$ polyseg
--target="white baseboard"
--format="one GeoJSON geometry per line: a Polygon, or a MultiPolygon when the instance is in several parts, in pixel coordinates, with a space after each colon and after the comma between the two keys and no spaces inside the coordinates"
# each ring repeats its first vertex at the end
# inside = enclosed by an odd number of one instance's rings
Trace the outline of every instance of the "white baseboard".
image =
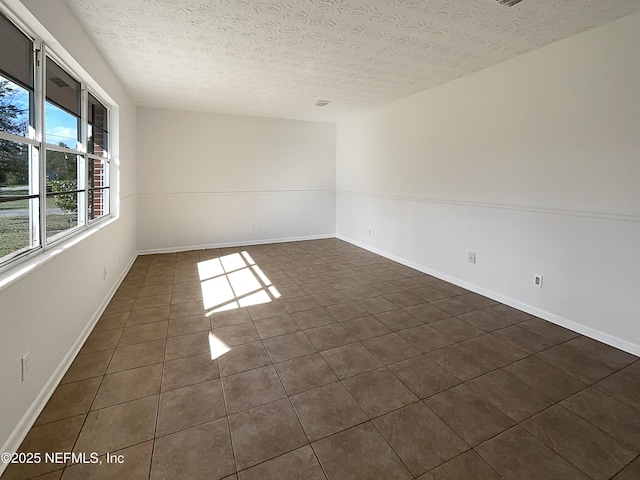
{"type": "MultiPolygon", "coordinates": [[[[61,362],[43,387],[38,395],[20,420],[7,440],[1,448],[0,446],[0,452],[7,452],[12,453],[16,452],[35,422],[79,352],[88,337],[122,282],[139,254],[136,253],[129,262],[102,302],[97,308],[91,318],[61,362]]],[[[0,461],[0,476],[9,464],[0,461]]]]}
{"type": "Polygon", "coordinates": [[[540,318],[606,344],[640,357],[640,346],[622,339],[543,310],[515,299],[477,285],[429,268],[414,262],[352,239],[343,235],[337,234],[337,238],[411,268],[461,287],[540,318]]]}
{"type": "Polygon", "coordinates": [[[330,234],[280,238],[262,239],[245,241],[221,243],[201,245],[195,245],[176,247],[168,247],[153,249],[140,250],[137,254],[141,255],[171,253],[195,250],[200,250],[218,248],[223,248],[245,246],[270,244],[275,243],[283,243],[299,241],[314,240],[336,238],[336,234],[330,234]]]}

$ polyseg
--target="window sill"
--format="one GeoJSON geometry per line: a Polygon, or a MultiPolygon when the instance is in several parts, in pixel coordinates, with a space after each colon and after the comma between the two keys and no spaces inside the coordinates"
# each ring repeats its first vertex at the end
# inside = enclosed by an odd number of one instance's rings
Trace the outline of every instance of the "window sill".
{"type": "Polygon", "coordinates": [[[116,221],[118,218],[112,215],[91,224],[88,228],[69,237],[49,247],[46,251],[34,252],[31,256],[27,255],[22,260],[16,260],[14,265],[9,264],[6,271],[0,273],[0,291],[1,291],[47,263],[52,259],[87,238],[116,221]]]}

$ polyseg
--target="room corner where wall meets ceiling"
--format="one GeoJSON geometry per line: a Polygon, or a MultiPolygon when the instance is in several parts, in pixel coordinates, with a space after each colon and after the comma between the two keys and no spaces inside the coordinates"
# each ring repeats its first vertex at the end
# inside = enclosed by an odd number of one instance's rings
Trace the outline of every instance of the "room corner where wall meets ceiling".
{"type": "Polygon", "coordinates": [[[638,188],[640,177],[640,92],[637,80],[640,76],[640,15],[636,14],[556,43],[482,71],[338,124],[337,185],[337,236],[635,354],[640,354],[640,327],[637,297],[640,287],[640,194],[638,188]],[[534,284],[534,275],[543,275],[542,288],[534,284]],[[475,263],[468,262],[472,251],[475,263]]]}

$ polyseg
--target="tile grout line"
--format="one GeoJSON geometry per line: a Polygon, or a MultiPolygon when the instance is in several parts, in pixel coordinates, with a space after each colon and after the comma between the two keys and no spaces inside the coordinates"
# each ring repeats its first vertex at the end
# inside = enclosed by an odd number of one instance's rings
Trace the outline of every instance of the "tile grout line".
{"type": "MultiPolygon", "coordinates": [[[[300,326],[286,308],[287,314],[299,328],[299,330],[272,336],[273,337],[264,338],[258,333],[258,339],[261,343],[262,347],[266,352],[270,362],[269,366],[273,368],[278,378],[280,386],[283,388],[285,395],[288,399],[290,405],[293,410],[299,424],[305,434],[307,442],[306,444],[311,446],[315,456],[316,461],[320,464],[324,475],[328,478],[328,475],[321,463],[316,451],[313,447],[313,444],[307,436],[298,413],[293,405],[292,397],[295,395],[289,395],[284,387],[281,376],[276,367],[276,363],[273,358],[272,355],[266,347],[266,345],[264,341],[270,338],[275,338],[293,333],[302,332],[303,336],[314,348],[315,352],[310,352],[301,356],[314,355],[318,354],[334,373],[338,378],[335,382],[331,382],[327,384],[319,386],[296,393],[299,394],[313,390],[317,388],[322,388],[327,385],[334,383],[340,382],[352,398],[353,397],[344,384],[344,380],[368,373],[372,371],[385,369],[387,372],[391,373],[392,377],[416,396],[418,400],[407,405],[401,406],[390,411],[372,418],[367,413],[368,420],[362,422],[356,425],[351,426],[347,429],[339,431],[316,440],[319,441],[332,436],[337,435],[343,432],[368,422],[373,423],[376,430],[384,439],[386,443],[400,460],[407,470],[408,467],[397,452],[393,448],[382,434],[373,421],[376,419],[396,411],[414,404],[421,403],[427,407],[438,418],[459,437],[458,433],[442,418],[441,418],[426,405],[426,400],[431,397],[445,392],[455,388],[461,385],[465,385],[471,381],[494,372],[500,371],[509,376],[509,377],[535,391],[548,401],[552,402],[551,404],[540,411],[528,416],[517,422],[512,426],[486,439],[475,447],[471,447],[466,441],[462,441],[470,448],[446,461],[448,462],[471,450],[475,451],[477,455],[479,455],[493,470],[493,468],[476,450],[477,447],[512,429],[516,427],[522,428],[526,432],[542,444],[569,463],[570,465],[575,465],[541,439],[527,430],[522,424],[527,421],[536,416],[542,414],[552,408],[552,407],[559,406],[566,409],[567,408],[560,404],[567,399],[584,391],[593,387],[599,392],[616,401],[621,402],[633,410],[636,410],[634,406],[629,405],[625,402],[620,400],[616,397],[611,395],[605,391],[601,391],[596,385],[600,382],[626,369],[638,361],[637,359],[629,364],[619,367],[613,367],[606,363],[602,362],[598,359],[597,361],[608,368],[612,370],[610,373],[599,379],[594,382],[583,382],[586,386],[564,397],[557,401],[551,398],[547,397],[547,395],[537,388],[530,385],[511,373],[506,368],[513,364],[532,357],[536,360],[539,361],[563,374],[575,379],[577,378],[574,375],[563,370],[537,356],[539,354],[548,350],[554,349],[556,347],[563,346],[575,339],[581,337],[580,335],[557,342],[557,341],[541,335],[534,331],[521,326],[522,323],[535,319],[536,317],[529,315],[526,319],[518,321],[517,322],[510,319],[511,324],[494,330],[484,331],[478,335],[461,341],[456,341],[440,331],[439,333],[455,342],[453,344],[424,352],[421,349],[417,348],[418,354],[389,364],[382,364],[374,369],[344,378],[340,378],[336,373],[333,367],[326,361],[322,355],[322,352],[326,350],[319,350],[310,339],[306,332],[308,330],[315,328],[321,328],[322,326],[303,329],[300,326]],[[395,374],[389,367],[413,358],[418,358],[422,356],[429,358],[427,355],[432,352],[444,349],[453,345],[457,345],[482,358],[487,361],[495,367],[495,363],[487,359],[486,354],[480,354],[467,348],[464,344],[465,341],[487,335],[489,335],[510,346],[516,349],[521,349],[517,345],[507,340],[503,340],[499,337],[492,335],[496,332],[516,326],[523,328],[528,332],[542,337],[551,341],[555,344],[532,353],[526,350],[526,356],[509,362],[503,365],[498,366],[495,368],[465,380],[458,378],[441,365],[436,362],[437,365],[455,378],[460,382],[456,385],[439,391],[422,398],[418,395],[395,374]]],[[[151,475],[151,467],[153,464],[153,456],[155,452],[155,440],[163,437],[156,437],[159,418],[161,400],[163,392],[162,390],[162,386],[164,382],[164,374],[167,360],[166,355],[167,355],[168,339],[191,334],[186,334],[169,337],[168,332],[169,323],[173,320],[170,317],[167,321],[167,330],[164,337],[165,345],[163,356],[163,361],[147,365],[140,365],[109,374],[107,372],[122,339],[124,332],[127,327],[128,319],[121,329],[115,348],[111,349],[111,354],[107,363],[107,367],[104,373],[100,377],[100,383],[97,388],[89,407],[89,411],[85,415],[82,426],[80,428],[78,435],[76,436],[73,449],[77,443],[78,440],[87,420],[89,415],[92,413],[91,409],[94,405],[99,392],[105,380],[107,375],[129,371],[134,369],[141,368],[148,366],[155,365],[158,363],[162,363],[162,367],[160,387],[160,391],[158,394],[158,404],[156,408],[156,415],[154,429],[153,440],[152,438],[153,443],[149,468],[149,478],[151,475]]],[[[369,261],[369,259],[375,259],[379,257],[376,255],[363,255],[357,256],[358,250],[354,249],[345,249],[345,253],[332,256],[336,258],[342,257],[341,262],[350,263],[351,267],[347,265],[343,265],[342,271],[348,271],[354,274],[344,278],[349,279],[355,279],[358,277],[363,277],[366,275],[377,275],[377,273],[383,273],[386,271],[403,271],[403,275],[407,267],[399,266],[398,268],[386,270],[381,266],[376,268],[376,265],[382,265],[382,262],[369,261]],[[346,257],[351,258],[356,253],[356,259],[361,258],[363,259],[354,263],[346,261],[346,257]]],[[[299,262],[300,267],[295,266],[289,268],[304,268],[310,271],[311,274],[319,276],[319,273],[312,269],[308,268],[310,264],[307,262],[313,261],[309,258],[304,259],[300,258],[306,256],[309,249],[304,249],[294,250],[292,247],[291,251],[295,253],[290,254],[292,255],[286,254],[290,257],[292,262],[294,261],[299,262]],[[293,260],[297,258],[299,260],[293,260]]],[[[172,254],[173,261],[169,262],[161,262],[154,263],[155,260],[164,258],[164,256],[160,256],[153,259],[153,261],[149,261],[147,267],[145,277],[146,279],[148,277],[150,268],[154,265],[161,267],[165,267],[168,265],[172,265],[173,271],[174,281],[171,288],[173,293],[173,287],[176,283],[176,274],[175,274],[178,264],[178,259],[181,258],[179,254],[172,254]]],[[[233,439],[231,435],[230,418],[228,411],[227,400],[224,387],[223,378],[218,371],[219,376],[218,380],[220,382],[227,422],[227,427],[230,437],[231,447],[236,473],[238,472],[236,459],[235,456],[235,449],[233,443],[233,439]]],[[[386,333],[360,340],[356,338],[354,342],[346,345],[360,344],[363,348],[377,359],[377,357],[362,343],[364,340],[368,340],[392,334],[397,336],[410,345],[416,348],[411,342],[409,342],[399,335],[398,333],[409,329],[402,329],[398,330],[393,330],[389,333],[386,333]]],[[[359,284],[358,286],[351,288],[366,288],[378,285],[382,285],[396,281],[401,281],[404,279],[410,280],[419,276],[418,274],[410,275],[411,270],[407,268],[406,274],[401,278],[394,280],[381,280],[380,282],[359,284]]],[[[376,299],[380,298],[384,299],[384,297],[392,294],[393,293],[405,293],[411,294],[410,290],[406,288],[403,288],[397,292],[387,293],[378,293],[372,296],[359,299],[347,298],[346,302],[356,305],[364,300],[371,299],[376,299]]],[[[465,303],[464,300],[456,298],[467,294],[459,294],[449,295],[440,299],[436,299],[432,301],[427,301],[421,298],[422,302],[416,305],[431,305],[437,308],[437,306],[431,302],[436,302],[440,300],[449,299],[456,299],[465,303]]],[[[588,419],[584,418],[578,414],[573,413],[571,410],[567,410],[578,417],[587,424],[620,443],[624,443],[591,423],[588,419]]],[[[309,298],[313,298],[313,294],[309,293],[309,291],[303,288],[306,285],[312,285],[318,282],[299,283],[299,281],[304,279],[304,277],[295,277],[299,280],[294,280],[294,284],[306,291],[306,295],[301,295],[309,298]]],[[[499,303],[492,305],[483,307],[470,304],[468,305],[473,308],[470,312],[479,311],[486,311],[493,315],[495,314],[488,309],[501,305],[499,303]]],[[[493,406],[506,415],[501,409],[496,406],[483,395],[472,389],[475,394],[484,401],[493,406]]],[[[132,312],[138,298],[143,298],[152,295],[139,295],[140,291],[137,296],[133,297],[134,301],[130,308],[129,312],[132,312]]],[[[253,327],[257,332],[255,321],[250,311],[248,311],[249,320],[246,322],[241,322],[240,324],[251,322],[253,327]]],[[[287,250],[286,246],[279,247],[276,251],[277,254],[284,255],[287,250]]],[[[623,465],[620,471],[625,469],[629,465],[638,459],[640,456],[636,456],[634,460],[633,458],[627,465],[623,465]]],[[[335,322],[329,325],[334,325],[338,324],[344,328],[343,322],[334,317],[335,322]]],[[[235,251],[232,249],[227,250],[223,249],[216,252],[217,254],[221,255],[227,252],[235,251]]],[[[241,372],[235,372],[235,374],[251,371],[261,367],[253,367],[246,370],[242,370],[241,372]]],[[[209,323],[210,331],[214,330],[212,317],[209,317],[209,323]]],[[[195,260],[183,261],[181,262],[185,267],[193,261],[198,261],[197,257],[195,260]]],[[[279,363],[302,357],[299,355],[295,356],[278,362],[279,363]]],[[[435,322],[426,322],[420,319],[417,319],[421,322],[422,326],[427,325],[427,326],[435,322]]],[[[128,346],[138,345],[158,340],[150,340],[129,345],[128,346]]],[[[178,431],[182,431],[207,422],[202,422],[200,423],[184,428],[178,431]]],[[[256,408],[276,401],[280,401],[282,399],[277,399],[267,403],[266,404],[258,405],[250,408],[256,408]]],[[[394,308],[389,311],[401,310],[405,309],[394,304],[394,308]]],[[[175,360],[183,358],[187,358],[198,355],[197,353],[192,355],[188,355],[184,357],[177,357],[175,360]]],[[[310,310],[322,308],[326,312],[326,306],[321,305],[310,310]]],[[[107,408],[113,406],[129,402],[125,401],[102,408],[107,408]]],[[[206,382],[207,380],[203,382],[197,382],[188,386],[201,384],[206,382]]],[[[286,452],[273,458],[278,458],[290,452],[286,452]]],[[[277,266],[277,260],[274,260],[273,264],[275,269],[277,266]]],[[[252,343],[252,341],[247,342],[246,341],[237,345],[243,345],[248,343],[252,343]]],[[[442,282],[433,286],[441,285],[446,285],[446,282],[442,282]]],[[[454,318],[458,319],[458,315],[453,315],[448,319],[454,318]]],[[[187,386],[182,386],[168,391],[173,391],[187,386]]],[[[311,264],[312,265],[321,265],[324,263],[320,262],[311,264]]],[[[376,318],[371,314],[361,318],[365,318],[369,317],[376,318]]],[[[88,379],[83,379],[73,382],[67,382],[70,384],[88,379]]],[[[274,459],[269,459],[255,465],[258,465],[274,459]]],[[[432,471],[445,463],[442,463],[429,471],[432,471]]],[[[265,317],[260,320],[263,320],[275,317],[265,317]]],[[[264,251],[265,247],[257,250],[258,251],[264,251]]],[[[238,247],[237,251],[241,251],[242,247],[238,247]]],[[[261,256],[257,254],[254,258],[258,258],[261,256]]],[[[420,325],[408,328],[418,328],[420,325]]],[[[429,285],[423,285],[428,288],[432,287],[429,285]]],[[[459,319],[460,320],[468,324],[464,319],[459,319]]],[[[320,277],[319,282],[323,281],[325,281],[320,277]]],[[[502,319],[502,316],[495,315],[497,317],[502,319]]],[[[253,468],[254,464],[246,469],[253,468]]],[[[362,408],[359,404],[354,398],[354,401],[362,408]]],[[[63,471],[69,466],[65,465],[63,471]]],[[[181,276],[180,279],[186,278],[185,276],[181,276]]],[[[136,326],[147,325],[144,323],[136,326]]],[[[479,328],[470,324],[469,325],[475,328],[479,328]]],[[[198,258],[202,259],[202,253],[198,258]]],[[[153,284],[149,286],[161,286],[153,284]]],[[[341,292],[337,289],[334,289],[339,293],[341,292]]],[[[168,306],[172,308],[173,303],[168,306]]],[[[150,396],[140,398],[147,398],[153,395],[148,395],[150,396]]],[[[295,248],[298,245],[291,245],[295,248]]],[[[181,317],[176,320],[178,320],[186,317],[181,317]]],[[[581,349],[576,352],[581,353],[581,349]]],[[[136,443],[138,445],[145,442],[136,443]]],[[[580,471],[584,471],[576,466],[580,471]]],[[[92,354],[97,352],[88,352],[92,354]]],[[[334,271],[340,272],[340,270],[336,270],[334,271]]],[[[89,377],[93,379],[97,377],[89,377]]],[[[177,432],[169,432],[173,434],[177,432]]],[[[260,284],[264,287],[261,281],[260,284]]],[[[240,412],[250,409],[245,409],[240,412]]],[[[285,278],[284,276],[278,278],[285,278]]],[[[140,289],[144,288],[142,285],[140,289]]],[[[124,448],[129,448],[130,447],[122,447],[124,448]]],[[[309,256],[313,256],[311,253],[309,256]]],[[[290,275],[289,278],[293,278],[290,275]]],[[[186,281],[181,283],[187,283],[186,281]]],[[[189,303],[188,301],[183,303],[189,303]]],[[[307,309],[302,311],[308,311],[307,309]]],[[[233,324],[228,326],[234,326],[233,324]]],[[[580,381],[582,380],[578,379],[576,380],[580,381]]],[[[93,411],[99,411],[100,409],[93,411]]],[[[422,287],[416,287],[419,288],[424,288],[422,287]]],[[[464,313],[460,315],[467,314],[464,313]]],[[[255,263],[261,262],[259,261],[255,263]]],[[[294,449],[293,451],[298,449],[294,449]]]]}

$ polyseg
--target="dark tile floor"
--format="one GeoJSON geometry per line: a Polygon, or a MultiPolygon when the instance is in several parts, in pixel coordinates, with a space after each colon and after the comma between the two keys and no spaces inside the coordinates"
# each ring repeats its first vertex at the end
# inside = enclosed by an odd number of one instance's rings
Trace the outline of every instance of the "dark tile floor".
{"type": "Polygon", "coordinates": [[[139,257],[21,447],[22,452],[96,452],[103,464],[46,463],[9,466],[2,478],[83,479],[332,479],[606,479],[627,480],[640,478],[640,365],[638,358],[335,239],[139,257]],[[121,456],[125,463],[108,462],[106,454],[121,456]]]}

